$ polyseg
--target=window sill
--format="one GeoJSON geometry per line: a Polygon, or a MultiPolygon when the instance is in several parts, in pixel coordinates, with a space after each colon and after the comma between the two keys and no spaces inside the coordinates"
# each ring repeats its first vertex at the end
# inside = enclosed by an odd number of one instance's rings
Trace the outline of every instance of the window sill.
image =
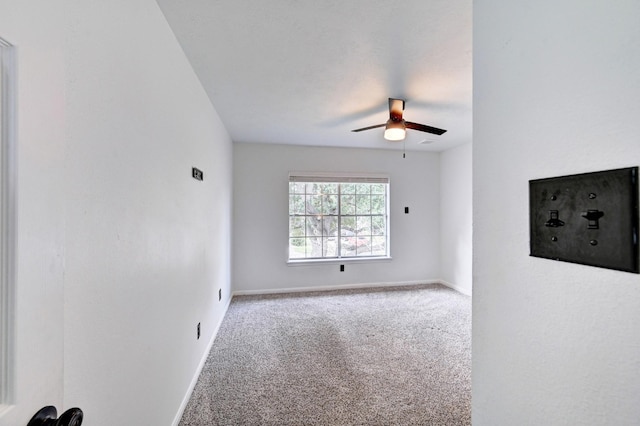
{"type": "Polygon", "coordinates": [[[350,258],[343,258],[321,259],[312,259],[290,260],[287,261],[287,266],[300,266],[321,265],[325,265],[329,264],[333,265],[338,264],[345,264],[349,263],[353,264],[358,263],[368,263],[387,262],[392,260],[392,256],[381,256],[379,257],[372,257],[350,258]]]}

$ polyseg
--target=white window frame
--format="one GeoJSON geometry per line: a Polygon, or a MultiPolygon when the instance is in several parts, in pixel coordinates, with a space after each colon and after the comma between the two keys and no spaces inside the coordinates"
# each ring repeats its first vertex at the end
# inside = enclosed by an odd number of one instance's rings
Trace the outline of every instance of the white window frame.
{"type": "MultiPolygon", "coordinates": [[[[290,225],[287,226],[288,233],[287,238],[287,264],[294,265],[318,263],[337,263],[378,261],[391,260],[390,215],[390,192],[391,184],[389,175],[381,173],[328,172],[303,172],[297,171],[289,173],[288,185],[293,182],[336,183],[381,183],[386,185],[386,197],[385,216],[386,230],[385,234],[386,240],[386,255],[341,256],[339,248],[337,255],[332,257],[302,258],[291,258],[289,252],[290,248],[290,244],[289,240],[291,235],[290,225]]],[[[287,221],[290,223],[289,207],[287,209],[287,221]]],[[[289,204],[290,197],[289,190],[287,189],[288,195],[287,199],[289,204]]],[[[338,222],[339,224],[341,215],[338,213],[338,222]]],[[[339,238],[341,233],[339,228],[339,238]]]]}
{"type": "Polygon", "coordinates": [[[0,417],[14,402],[14,360],[15,340],[14,331],[16,236],[16,120],[16,48],[0,37],[0,417]]]}

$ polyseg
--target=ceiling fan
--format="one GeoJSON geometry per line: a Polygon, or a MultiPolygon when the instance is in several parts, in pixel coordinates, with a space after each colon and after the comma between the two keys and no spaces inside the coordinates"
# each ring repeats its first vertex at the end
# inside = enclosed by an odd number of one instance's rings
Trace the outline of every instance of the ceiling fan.
{"type": "Polygon", "coordinates": [[[384,138],[391,141],[395,141],[404,140],[406,133],[406,128],[410,129],[417,130],[433,134],[440,135],[446,132],[446,130],[433,127],[422,124],[406,121],[403,118],[403,114],[405,101],[402,99],[389,98],[389,120],[385,123],[352,130],[353,133],[385,126],[384,138]]]}

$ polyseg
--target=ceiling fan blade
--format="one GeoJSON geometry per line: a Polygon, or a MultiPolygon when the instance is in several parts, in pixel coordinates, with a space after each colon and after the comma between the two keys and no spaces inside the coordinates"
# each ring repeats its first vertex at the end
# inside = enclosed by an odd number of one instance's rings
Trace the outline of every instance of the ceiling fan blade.
{"type": "Polygon", "coordinates": [[[375,125],[362,128],[352,130],[352,132],[358,132],[371,129],[382,127],[386,125],[386,123],[383,124],[375,125]]]}
{"type": "Polygon", "coordinates": [[[433,134],[440,135],[446,132],[447,130],[437,128],[417,123],[416,123],[405,121],[406,128],[417,130],[433,134]]]}
{"type": "Polygon", "coordinates": [[[403,116],[404,106],[405,102],[401,99],[389,98],[389,109],[390,119],[394,121],[401,121],[403,116]]]}

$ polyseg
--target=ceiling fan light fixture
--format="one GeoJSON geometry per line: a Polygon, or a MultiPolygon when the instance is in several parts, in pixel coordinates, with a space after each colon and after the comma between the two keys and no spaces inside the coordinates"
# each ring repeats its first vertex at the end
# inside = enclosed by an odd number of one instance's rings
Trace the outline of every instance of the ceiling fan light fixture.
{"type": "Polygon", "coordinates": [[[404,100],[401,99],[389,98],[389,120],[385,123],[352,130],[352,132],[359,132],[376,128],[385,127],[384,136],[385,139],[391,141],[397,141],[404,140],[406,136],[406,130],[407,128],[437,135],[440,135],[446,132],[446,130],[433,127],[418,123],[403,120],[404,100]]]}
{"type": "Polygon", "coordinates": [[[392,141],[397,141],[405,139],[406,133],[406,129],[403,121],[398,121],[388,120],[387,125],[386,123],[384,134],[384,139],[392,141]]]}

